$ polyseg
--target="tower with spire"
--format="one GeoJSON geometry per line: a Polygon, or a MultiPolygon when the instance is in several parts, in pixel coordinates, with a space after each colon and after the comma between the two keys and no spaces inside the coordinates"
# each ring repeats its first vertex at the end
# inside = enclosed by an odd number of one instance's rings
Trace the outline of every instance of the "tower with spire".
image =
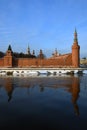
{"type": "Polygon", "coordinates": [[[31,55],[30,50],[30,48],[28,44],[27,53],[29,55],[31,55]]]}
{"type": "Polygon", "coordinates": [[[78,44],[77,32],[75,28],[74,37],[74,41],[72,47],[72,66],[75,67],[79,67],[80,63],[80,46],[78,44]]]}
{"type": "Polygon", "coordinates": [[[6,50],[6,55],[4,57],[4,66],[8,67],[12,67],[13,63],[12,64],[13,58],[13,54],[12,50],[11,45],[9,45],[7,51],[6,50]]]}

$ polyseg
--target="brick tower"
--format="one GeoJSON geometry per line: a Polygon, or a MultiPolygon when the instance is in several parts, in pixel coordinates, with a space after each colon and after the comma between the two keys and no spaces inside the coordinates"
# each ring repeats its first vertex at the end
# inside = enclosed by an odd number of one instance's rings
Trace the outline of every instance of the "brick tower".
{"type": "Polygon", "coordinates": [[[12,50],[10,45],[9,45],[5,56],[4,57],[4,67],[12,67],[12,58],[13,60],[12,54],[12,50]]]}
{"type": "Polygon", "coordinates": [[[80,53],[79,55],[80,51],[80,46],[78,45],[77,32],[75,28],[74,37],[74,42],[72,46],[72,66],[78,68],[80,64],[80,53]]]}

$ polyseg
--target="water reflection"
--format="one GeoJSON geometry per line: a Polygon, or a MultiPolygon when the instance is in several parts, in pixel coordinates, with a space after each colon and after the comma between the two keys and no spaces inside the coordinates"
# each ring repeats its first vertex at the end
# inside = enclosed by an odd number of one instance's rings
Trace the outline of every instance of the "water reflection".
{"type": "Polygon", "coordinates": [[[80,83],[79,79],[80,81],[79,77],[69,76],[71,77],[58,77],[46,78],[48,77],[40,78],[41,77],[37,78],[12,78],[14,77],[2,78],[0,80],[0,87],[4,87],[6,92],[8,96],[8,102],[11,101],[13,93],[14,90],[19,87],[22,88],[28,88],[28,92],[31,87],[32,89],[36,87],[40,88],[39,89],[39,92],[43,93],[44,91],[45,93],[45,88],[49,88],[50,90],[50,88],[55,89],[63,88],[67,94],[68,93],[71,94],[71,101],[73,105],[75,114],[78,115],[79,115],[79,107],[77,102],[79,97],[80,89],[80,83]]]}
{"type": "Polygon", "coordinates": [[[80,86],[80,82],[78,77],[73,77],[72,84],[73,85],[69,88],[69,92],[73,95],[72,96],[71,102],[72,101],[74,107],[74,111],[76,115],[79,115],[79,108],[77,103],[78,97],[79,99],[80,86]]]}
{"type": "Polygon", "coordinates": [[[12,83],[12,79],[10,78],[6,78],[5,81],[5,85],[4,86],[8,96],[8,102],[12,99],[12,95],[14,88],[13,84],[12,83]]]}

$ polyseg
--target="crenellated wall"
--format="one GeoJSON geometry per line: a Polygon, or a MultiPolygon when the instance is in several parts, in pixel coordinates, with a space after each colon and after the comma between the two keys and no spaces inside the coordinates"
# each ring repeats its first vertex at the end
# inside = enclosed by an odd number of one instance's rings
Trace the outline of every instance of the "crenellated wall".
{"type": "Polygon", "coordinates": [[[30,58],[13,58],[12,60],[12,57],[7,57],[5,56],[4,58],[0,59],[0,67],[67,67],[68,65],[68,67],[72,66],[72,55],[70,54],[66,54],[68,55],[64,57],[64,55],[59,57],[60,58],[54,59],[52,59],[48,58],[50,59],[46,59],[32,58],[34,59],[30,58]]]}
{"type": "Polygon", "coordinates": [[[24,58],[19,58],[17,62],[18,62],[18,67],[53,67],[64,66],[68,66],[66,65],[71,66],[72,65],[71,58],[68,57],[65,59],[61,57],[62,58],[56,59],[30,59],[26,58],[22,59],[24,58]],[[65,60],[66,60],[66,61],[65,62],[65,60]]]}

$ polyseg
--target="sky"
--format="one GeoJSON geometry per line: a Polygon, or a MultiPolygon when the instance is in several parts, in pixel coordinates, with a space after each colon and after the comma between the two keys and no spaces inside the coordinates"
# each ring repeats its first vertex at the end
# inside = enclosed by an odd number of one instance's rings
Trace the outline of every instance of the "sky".
{"type": "Polygon", "coordinates": [[[15,52],[22,52],[26,53],[28,45],[30,47],[31,53],[34,49],[36,53],[36,54],[40,52],[39,51],[41,48],[46,55],[47,56],[49,56],[57,49],[59,53],[63,54],[66,53],[70,53],[71,51],[71,47],[73,43],[74,35],[75,28],[76,28],[78,35],[78,42],[80,46],[80,57],[87,57],[87,52],[85,48],[86,48],[87,44],[87,34],[86,36],[87,30],[87,0],[0,0],[0,51],[6,52],[7,49],[9,44],[12,46],[12,50],[15,52]]]}

